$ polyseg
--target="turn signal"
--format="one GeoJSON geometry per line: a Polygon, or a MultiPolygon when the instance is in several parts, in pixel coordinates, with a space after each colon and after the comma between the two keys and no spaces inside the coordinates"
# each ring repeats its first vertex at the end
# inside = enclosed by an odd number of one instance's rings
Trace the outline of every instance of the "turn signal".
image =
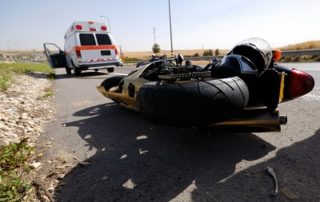
{"type": "Polygon", "coordinates": [[[292,69],[289,78],[289,88],[287,94],[286,99],[293,99],[299,97],[308,93],[313,89],[314,85],[314,80],[312,76],[302,71],[296,69],[292,69]]]}
{"type": "Polygon", "coordinates": [[[279,61],[281,57],[281,51],[279,50],[274,50],[272,51],[273,55],[273,61],[279,61]]]}

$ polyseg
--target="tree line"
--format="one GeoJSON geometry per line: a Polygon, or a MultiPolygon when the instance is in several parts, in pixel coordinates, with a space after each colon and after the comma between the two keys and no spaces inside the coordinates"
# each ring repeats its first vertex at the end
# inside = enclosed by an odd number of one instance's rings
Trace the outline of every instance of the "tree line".
{"type": "MultiPolygon", "coordinates": [[[[212,49],[205,50],[202,55],[205,56],[219,56],[220,54],[220,50],[218,48],[214,51],[214,53],[212,49]]],[[[161,49],[159,44],[155,43],[154,43],[152,47],[152,50],[154,54],[156,54],[160,53],[161,49]]],[[[196,53],[192,56],[197,57],[201,56],[198,54],[200,53],[196,53]]]]}

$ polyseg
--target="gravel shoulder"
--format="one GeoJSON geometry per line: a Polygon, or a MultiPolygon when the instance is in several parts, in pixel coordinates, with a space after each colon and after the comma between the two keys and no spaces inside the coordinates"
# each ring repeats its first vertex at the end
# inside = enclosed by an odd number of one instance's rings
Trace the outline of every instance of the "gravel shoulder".
{"type": "Polygon", "coordinates": [[[54,108],[51,99],[49,99],[50,95],[50,91],[52,91],[52,81],[48,80],[46,75],[42,74],[31,74],[27,75],[16,75],[13,83],[8,90],[4,92],[0,92],[0,146],[12,142],[17,142],[23,138],[29,138],[30,144],[34,145],[37,141],[37,139],[43,130],[43,127],[46,122],[53,120],[54,114],[54,108]]]}

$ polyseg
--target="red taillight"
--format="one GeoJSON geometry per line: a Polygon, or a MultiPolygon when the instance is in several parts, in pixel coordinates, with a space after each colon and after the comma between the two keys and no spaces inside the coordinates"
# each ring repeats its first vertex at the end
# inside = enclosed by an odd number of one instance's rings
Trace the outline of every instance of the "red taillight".
{"type": "Polygon", "coordinates": [[[119,49],[115,48],[115,54],[118,55],[118,50],[119,49]]]}
{"type": "Polygon", "coordinates": [[[106,31],[107,30],[107,26],[103,25],[102,24],[101,29],[102,31],[106,31]]]}
{"type": "Polygon", "coordinates": [[[82,30],[83,26],[82,28],[82,25],[77,25],[75,26],[76,30],[82,30]]]}
{"type": "Polygon", "coordinates": [[[81,58],[81,51],[80,50],[76,50],[76,54],[77,58],[81,58]]]}
{"type": "Polygon", "coordinates": [[[90,27],[90,31],[96,31],[96,28],[92,27],[90,27]]]}
{"type": "Polygon", "coordinates": [[[289,77],[289,81],[288,86],[289,84],[289,90],[288,88],[286,99],[293,99],[306,94],[310,92],[313,89],[314,85],[314,80],[312,76],[302,71],[296,69],[292,69],[289,77]]]}

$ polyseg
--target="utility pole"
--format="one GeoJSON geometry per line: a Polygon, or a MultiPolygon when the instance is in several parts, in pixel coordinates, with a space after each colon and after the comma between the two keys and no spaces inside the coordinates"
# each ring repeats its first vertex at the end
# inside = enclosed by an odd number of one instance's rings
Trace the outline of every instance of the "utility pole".
{"type": "Polygon", "coordinates": [[[12,42],[9,40],[7,40],[7,49],[10,53],[10,47],[9,42],[12,42]]]}
{"type": "Polygon", "coordinates": [[[154,40],[154,44],[156,44],[156,29],[157,28],[153,27],[153,34],[154,40]]]}
{"type": "Polygon", "coordinates": [[[173,57],[173,44],[172,33],[172,29],[171,14],[171,7],[170,0],[168,0],[169,8],[169,17],[170,31],[170,36],[171,50],[171,57],[173,57]]]}

